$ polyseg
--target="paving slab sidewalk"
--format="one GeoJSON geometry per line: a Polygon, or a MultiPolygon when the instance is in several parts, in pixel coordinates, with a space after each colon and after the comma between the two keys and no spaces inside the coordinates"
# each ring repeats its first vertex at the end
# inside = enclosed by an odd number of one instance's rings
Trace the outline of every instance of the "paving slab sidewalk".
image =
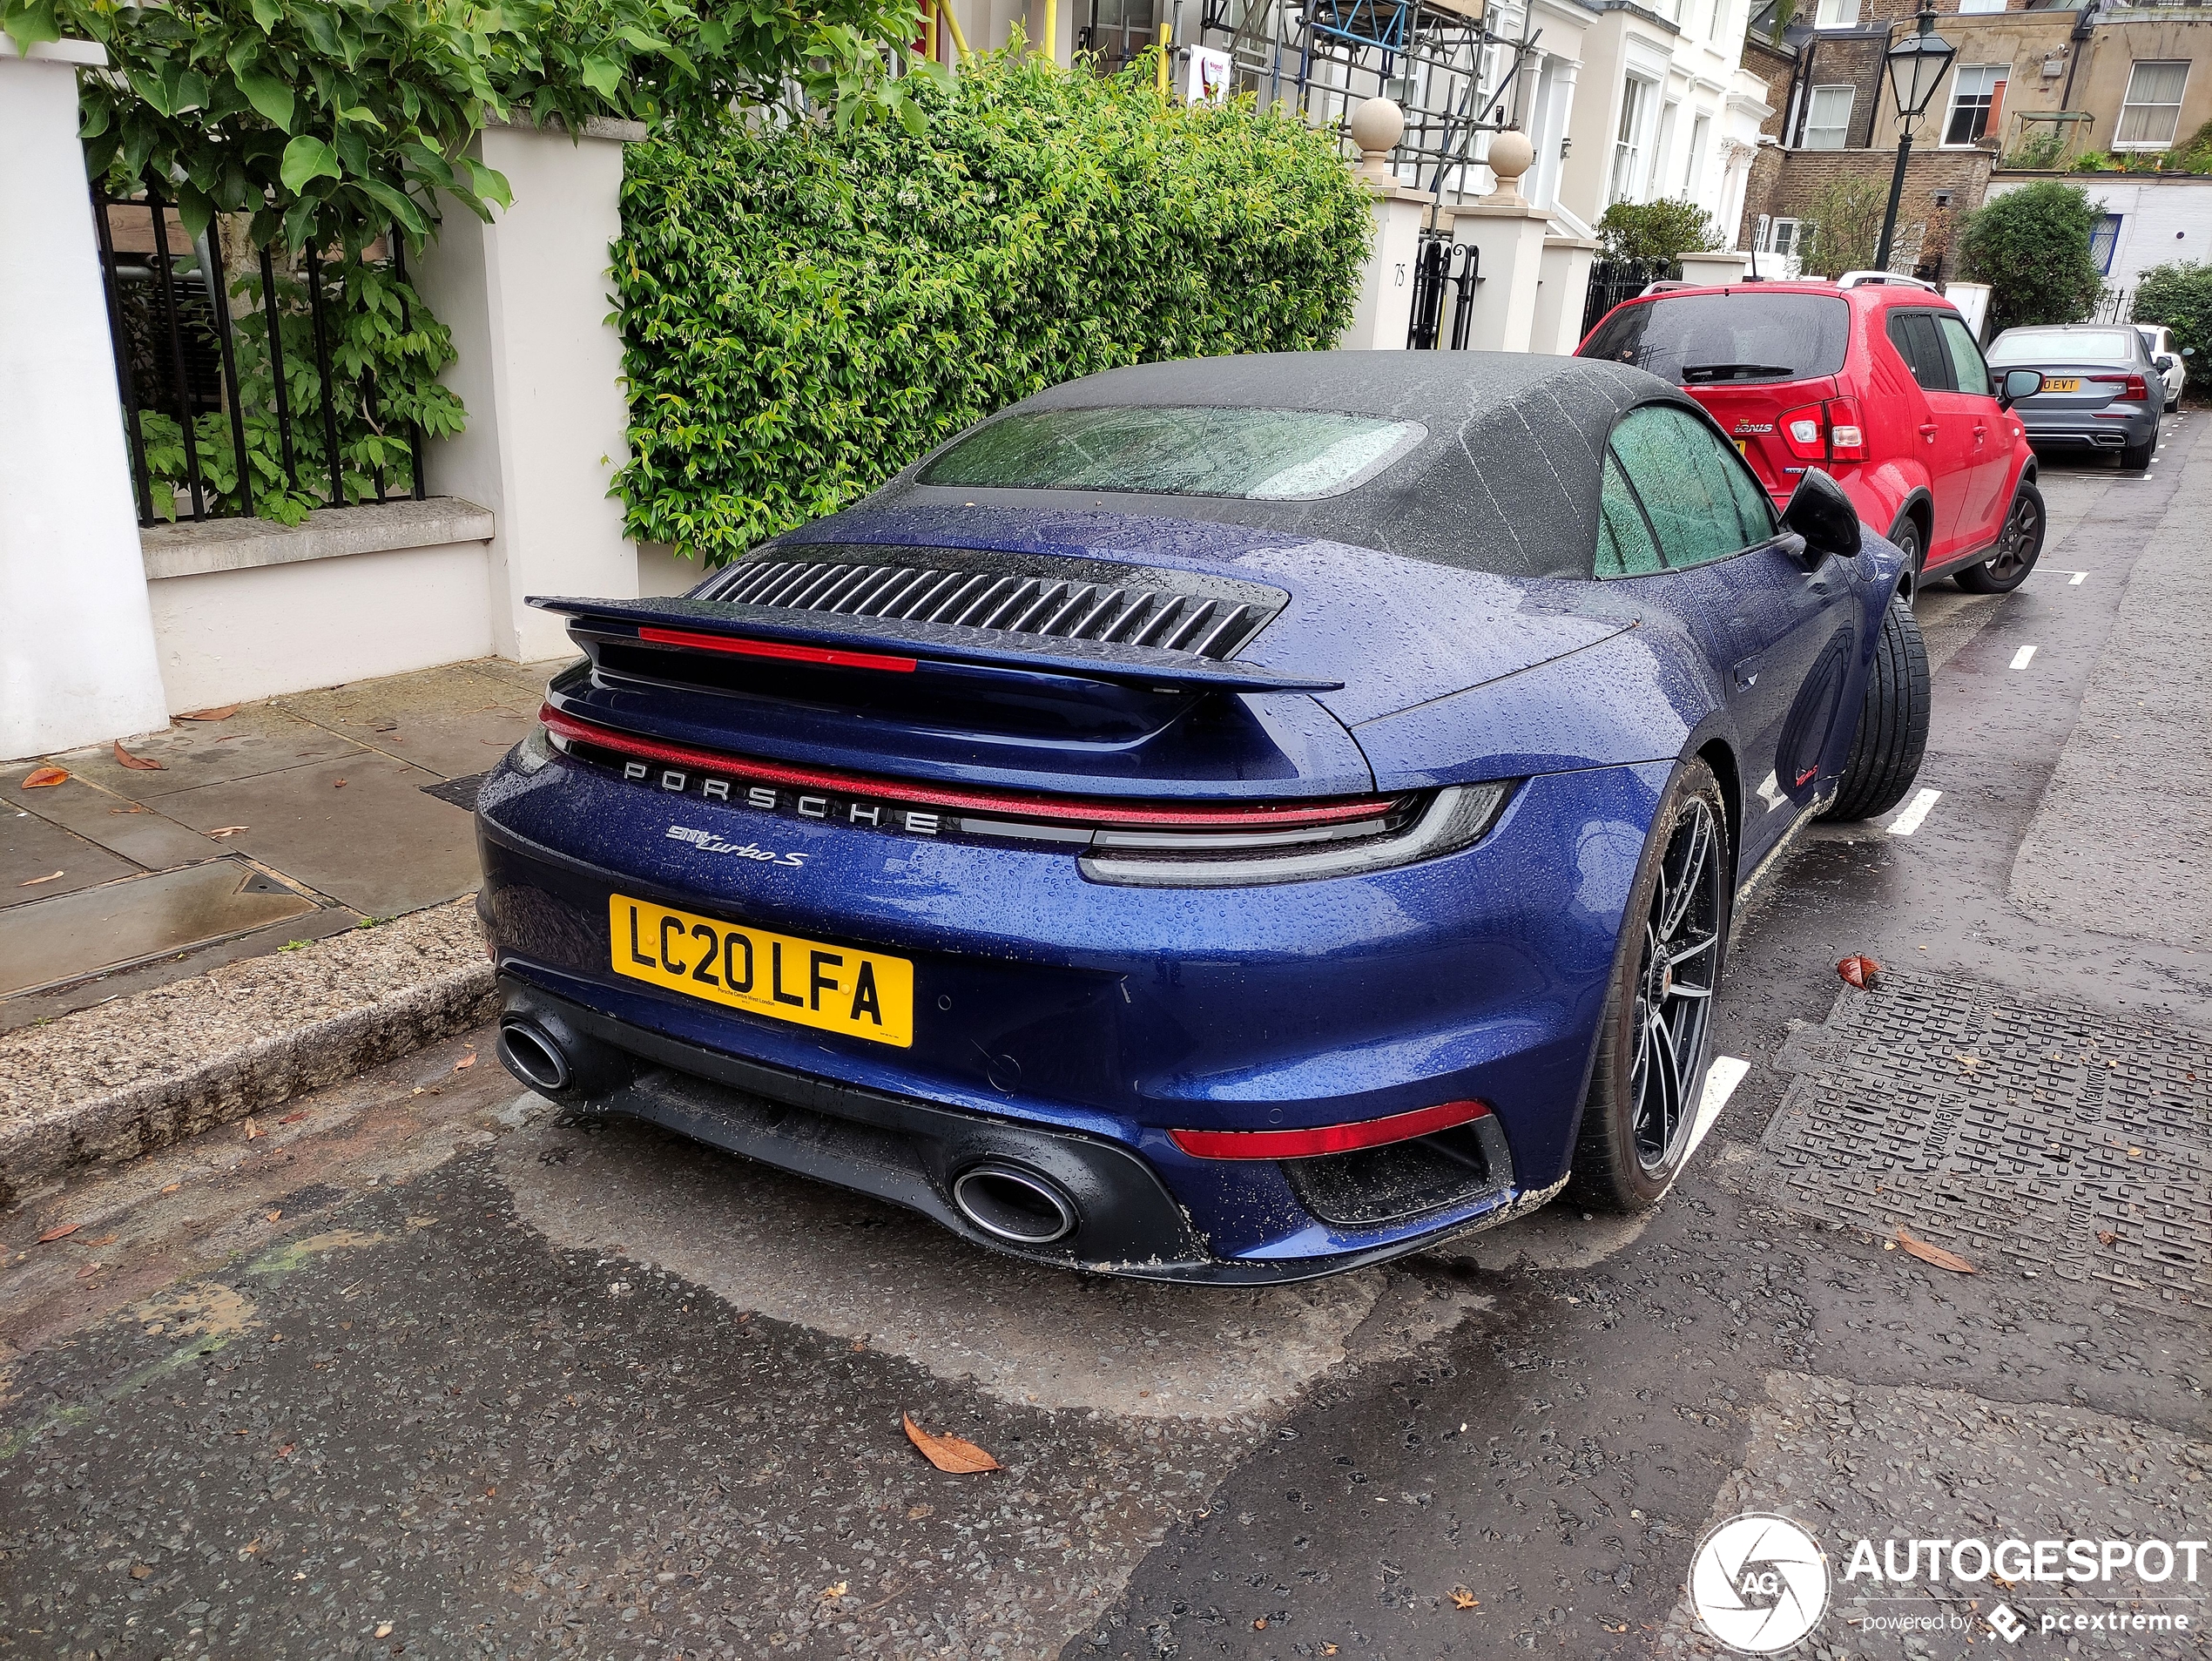
{"type": "Polygon", "coordinates": [[[515,665],[494,658],[272,699],[104,746],[0,766],[0,1205],[84,1162],[128,1157],[284,1100],[486,1017],[491,985],[469,900],[479,881],[471,813],[475,780],[527,732],[553,664],[515,665]],[[25,786],[45,766],[68,772],[59,785],[25,786]]]}

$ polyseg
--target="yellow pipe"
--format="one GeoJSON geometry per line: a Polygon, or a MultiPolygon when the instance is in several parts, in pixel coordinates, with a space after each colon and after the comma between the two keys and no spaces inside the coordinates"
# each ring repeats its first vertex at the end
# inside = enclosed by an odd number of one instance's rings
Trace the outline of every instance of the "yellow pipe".
{"type": "Polygon", "coordinates": [[[923,56],[934,64],[940,60],[940,37],[936,6],[933,3],[925,10],[923,15],[923,56]]]}
{"type": "Polygon", "coordinates": [[[956,53],[961,59],[965,60],[971,55],[962,31],[948,0],[937,0],[937,10],[950,34],[956,53]]]}
{"type": "Polygon", "coordinates": [[[1172,23],[1163,20],[1157,71],[1158,97],[1164,102],[1169,95],[1170,73],[1170,58],[1172,38],[1172,23]]]}
{"type": "Polygon", "coordinates": [[[1043,27],[1045,54],[1051,62],[1057,65],[1056,35],[1057,0],[1045,0],[1043,27]]]}

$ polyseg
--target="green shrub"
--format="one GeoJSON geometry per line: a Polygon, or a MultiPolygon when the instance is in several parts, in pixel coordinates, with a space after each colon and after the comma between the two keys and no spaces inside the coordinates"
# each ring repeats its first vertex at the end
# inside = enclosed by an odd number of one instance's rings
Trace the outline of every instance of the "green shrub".
{"type": "Polygon", "coordinates": [[[1325,135],[1249,103],[1189,110],[1157,98],[1150,56],[1113,79],[1062,71],[1011,51],[974,60],[951,87],[921,87],[922,137],[887,122],[839,131],[819,122],[687,128],[628,149],[621,239],[613,250],[631,403],[631,460],[617,477],[631,534],[720,564],[764,537],[844,505],[965,425],[1034,391],[1086,373],[1141,361],[1328,347],[1351,318],[1370,233],[1369,199],[1325,135]]]}
{"type": "Polygon", "coordinates": [[[1965,219],[1959,240],[1962,273],[1967,280],[1991,284],[1993,325],[1998,330],[2025,325],[2066,324],[2086,319],[2101,294],[2104,283],[2090,252],[2091,233],[2101,214],[2080,186],[2045,179],[1993,199],[1965,219]]]}
{"type": "Polygon", "coordinates": [[[2194,355],[2186,359],[2189,386],[2202,394],[2212,390],[2212,263],[2183,260],[2154,267],[2141,273],[2132,300],[2134,321],[2168,326],[2180,348],[2194,348],[2194,355]]]}
{"type": "Polygon", "coordinates": [[[1662,199],[1646,203],[1616,202],[1608,208],[1597,226],[1604,258],[1672,261],[1683,253],[1719,249],[1725,243],[1708,213],[1687,199],[1662,199]]]}
{"type": "Polygon", "coordinates": [[[2043,125],[2024,138],[2017,150],[2000,162],[2000,165],[2007,169],[2027,171],[2052,171],[2059,168],[2063,159],[2067,134],[2057,125],[2051,124],[2043,125]]]}

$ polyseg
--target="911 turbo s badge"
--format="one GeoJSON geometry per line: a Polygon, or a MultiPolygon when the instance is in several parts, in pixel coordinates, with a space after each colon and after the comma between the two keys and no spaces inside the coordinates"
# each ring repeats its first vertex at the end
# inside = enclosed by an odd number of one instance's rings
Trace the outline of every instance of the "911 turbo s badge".
{"type": "Polygon", "coordinates": [[[796,869],[802,868],[807,855],[798,852],[783,853],[762,847],[756,843],[736,844],[714,833],[672,824],[665,833],[667,839],[686,842],[707,853],[732,855],[753,861],[776,863],[782,867],[796,869]]]}

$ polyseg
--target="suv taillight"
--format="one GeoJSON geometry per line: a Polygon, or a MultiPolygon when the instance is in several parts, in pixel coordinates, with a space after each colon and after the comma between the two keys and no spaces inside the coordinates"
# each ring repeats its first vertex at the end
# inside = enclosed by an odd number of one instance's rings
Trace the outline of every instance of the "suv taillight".
{"type": "Polygon", "coordinates": [[[2121,385],[2121,390],[2118,395],[2121,402],[2148,402],[2148,395],[2145,378],[2139,374],[2106,374],[2089,376],[2093,382],[2121,385]]]}
{"type": "Polygon", "coordinates": [[[1777,428],[1792,455],[1801,460],[1823,463],[1865,461],[1868,456],[1859,409],[1854,399],[1837,398],[1787,411],[1778,420],[1777,428]]]}

